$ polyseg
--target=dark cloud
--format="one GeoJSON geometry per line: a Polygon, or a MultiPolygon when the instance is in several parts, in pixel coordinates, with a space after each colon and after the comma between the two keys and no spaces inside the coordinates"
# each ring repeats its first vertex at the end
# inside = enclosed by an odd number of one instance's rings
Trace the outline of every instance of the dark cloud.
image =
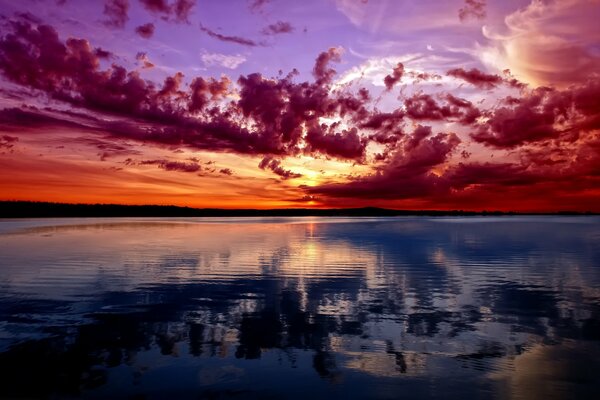
{"type": "Polygon", "coordinates": [[[58,114],[43,111],[35,107],[29,106],[22,106],[21,108],[13,107],[0,110],[0,128],[5,131],[15,132],[33,129],[60,127],[77,128],[88,128],[89,126],[76,122],[70,120],[68,113],[58,114]]]}
{"type": "Polygon", "coordinates": [[[483,124],[471,135],[474,140],[496,148],[514,148],[529,143],[537,143],[555,139],[559,139],[564,142],[572,142],[579,139],[581,132],[591,131],[600,128],[600,81],[595,79],[582,86],[561,90],[541,87],[530,91],[519,98],[510,97],[505,101],[506,105],[495,109],[489,113],[489,119],[483,124]]]}
{"type": "Polygon", "coordinates": [[[522,90],[526,88],[527,86],[525,83],[521,82],[513,76],[510,70],[506,68],[503,72],[505,78],[504,79],[504,83],[508,86],[513,88],[516,89],[522,90]]]}
{"type": "Polygon", "coordinates": [[[212,78],[207,79],[200,77],[195,78],[190,85],[191,94],[189,102],[188,109],[192,113],[200,111],[210,102],[223,98],[230,90],[231,81],[226,77],[224,76],[219,80],[212,78]]]}
{"type": "Polygon", "coordinates": [[[527,167],[521,164],[503,163],[492,163],[487,162],[483,163],[461,163],[451,168],[446,172],[445,177],[453,188],[459,189],[463,189],[471,185],[524,185],[531,184],[540,179],[540,176],[528,171],[527,167]]]}
{"type": "Polygon", "coordinates": [[[211,37],[219,40],[225,42],[233,43],[245,46],[254,47],[259,45],[258,43],[250,39],[245,38],[237,36],[232,36],[224,35],[220,33],[214,31],[200,24],[200,29],[204,32],[211,37]]]}
{"type": "Polygon", "coordinates": [[[527,209],[527,204],[515,205],[515,198],[530,199],[535,192],[555,201],[565,192],[576,198],[590,188],[600,186],[600,135],[598,131],[598,96],[600,84],[589,81],[587,85],[563,91],[545,88],[535,90],[511,103],[513,107],[503,107],[486,112],[489,121],[477,126],[484,130],[473,135],[475,140],[490,146],[513,150],[519,160],[510,162],[478,162],[451,164],[448,159],[461,142],[452,134],[432,135],[431,128],[420,126],[411,133],[399,136],[388,149],[393,154],[385,154],[379,158],[388,161],[373,174],[356,177],[345,183],[330,183],[304,189],[309,195],[320,195],[323,204],[341,204],[335,198],[374,199],[413,199],[470,208],[483,204],[502,204],[493,198],[498,193],[503,193],[513,203],[503,205],[503,209],[512,208],[527,209]],[[557,129],[555,125],[562,125],[563,129],[557,129]]]}
{"type": "Polygon", "coordinates": [[[174,15],[176,20],[182,22],[188,22],[189,16],[192,10],[196,3],[196,0],[176,0],[172,8],[172,11],[174,15]]]}
{"type": "Polygon", "coordinates": [[[328,66],[333,61],[338,63],[341,59],[341,49],[333,47],[324,52],[320,53],[316,60],[315,65],[313,69],[313,74],[317,81],[317,84],[320,85],[331,83],[332,78],[336,75],[336,71],[328,66]]]}
{"type": "Polygon", "coordinates": [[[157,160],[144,160],[139,162],[140,165],[156,165],[161,168],[167,171],[189,172],[187,173],[197,172],[201,170],[201,166],[196,162],[190,162],[172,161],[159,159],[157,160]]]}
{"type": "Polygon", "coordinates": [[[3,135],[1,136],[0,137],[0,149],[11,149],[15,146],[14,145],[19,139],[20,138],[8,135],[3,135]]]}
{"type": "Polygon", "coordinates": [[[472,70],[466,70],[462,68],[455,68],[457,69],[452,69],[447,72],[447,75],[463,80],[481,89],[492,89],[503,82],[503,79],[498,75],[494,75],[486,74],[475,68],[470,69],[472,70]]]}
{"type": "Polygon", "coordinates": [[[390,162],[374,174],[356,178],[346,183],[337,183],[325,184],[304,189],[310,194],[330,197],[374,199],[398,199],[432,195],[446,192],[449,188],[444,179],[433,173],[433,168],[444,163],[460,142],[456,134],[439,133],[433,136],[431,127],[419,126],[411,134],[403,137],[399,146],[395,152],[390,158],[390,162]]]}
{"type": "Polygon", "coordinates": [[[105,50],[101,48],[95,48],[94,51],[94,55],[98,57],[100,59],[108,59],[114,56],[110,51],[105,50]]]}
{"type": "MultiPolygon", "coordinates": [[[[226,78],[216,79],[198,77],[193,79],[188,87],[183,87],[183,75],[178,73],[166,78],[161,86],[143,79],[137,71],[129,71],[115,64],[103,70],[94,49],[86,40],[71,38],[62,43],[53,27],[18,20],[10,22],[14,31],[0,38],[0,69],[6,78],[14,83],[45,93],[48,97],[112,117],[106,119],[103,127],[112,137],[157,143],[170,146],[186,146],[196,149],[279,156],[292,155],[310,151],[327,156],[349,159],[353,157],[363,158],[366,144],[353,129],[338,131],[333,126],[323,127],[318,124],[319,118],[364,113],[364,104],[368,99],[368,92],[362,90],[357,98],[349,94],[334,96],[329,87],[335,73],[328,63],[340,59],[340,50],[333,48],[319,55],[315,63],[314,72],[317,82],[293,83],[294,73],[280,79],[267,79],[256,73],[239,78],[239,100],[218,107],[217,103],[230,91],[230,81],[226,78]],[[304,130],[312,131],[306,140],[309,151],[302,148],[304,130]]],[[[141,52],[137,58],[147,66],[148,60],[141,52]]]]}
{"type": "Polygon", "coordinates": [[[177,22],[181,23],[185,22],[189,22],[189,16],[196,3],[196,0],[175,0],[172,4],[165,0],[139,0],[143,7],[148,11],[154,14],[160,15],[163,20],[177,22]]]}
{"type": "Polygon", "coordinates": [[[154,64],[150,61],[147,55],[147,53],[143,52],[138,52],[135,57],[137,61],[141,64],[142,68],[153,68],[154,64]]]}
{"type": "Polygon", "coordinates": [[[142,154],[137,150],[136,150],[130,145],[120,143],[105,139],[101,139],[93,137],[77,137],[79,138],[70,139],[70,142],[77,144],[81,144],[93,147],[99,151],[98,155],[101,161],[105,161],[109,158],[117,156],[129,156],[142,154]]]}
{"type": "Polygon", "coordinates": [[[392,74],[385,76],[384,81],[385,86],[388,91],[392,89],[395,84],[400,81],[404,73],[404,66],[402,63],[398,63],[396,67],[393,68],[392,74]]]}
{"type": "Polygon", "coordinates": [[[167,0],[138,0],[143,5],[145,9],[151,12],[161,14],[159,13],[165,14],[169,14],[171,11],[171,6],[169,5],[167,0]]]}
{"type": "Polygon", "coordinates": [[[335,132],[336,125],[334,124],[328,127],[321,125],[315,124],[308,129],[305,140],[307,145],[305,151],[309,154],[321,154],[335,158],[362,161],[365,156],[367,142],[359,137],[357,128],[346,129],[339,132],[335,132]]]}
{"type": "Polygon", "coordinates": [[[281,161],[277,159],[270,157],[266,157],[261,160],[258,166],[261,169],[268,169],[278,175],[283,179],[290,179],[302,177],[302,174],[292,172],[292,171],[284,169],[281,165],[281,161]]]}
{"type": "Polygon", "coordinates": [[[119,28],[123,28],[128,20],[129,0],[106,0],[104,7],[104,13],[108,18],[106,22],[107,25],[112,26],[119,28]]]}
{"type": "Polygon", "coordinates": [[[442,77],[438,74],[434,73],[423,72],[409,71],[405,71],[405,75],[406,75],[414,79],[415,83],[419,83],[425,81],[441,80],[442,77]]]}
{"type": "Polygon", "coordinates": [[[155,27],[153,23],[147,23],[136,27],[135,32],[140,36],[146,39],[147,39],[151,38],[154,34],[155,30],[155,27]]]}
{"type": "Polygon", "coordinates": [[[416,121],[426,120],[433,121],[449,121],[458,122],[464,124],[473,124],[482,113],[472,103],[466,100],[458,98],[450,94],[445,94],[441,96],[441,100],[445,100],[446,104],[440,105],[430,94],[418,93],[408,98],[404,102],[407,116],[416,121]]]}
{"type": "Polygon", "coordinates": [[[269,25],[264,28],[261,32],[265,35],[276,35],[281,34],[290,33],[294,31],[294,27],[288,22],[281,21],[277,21],[277,22],[269,25]]]}

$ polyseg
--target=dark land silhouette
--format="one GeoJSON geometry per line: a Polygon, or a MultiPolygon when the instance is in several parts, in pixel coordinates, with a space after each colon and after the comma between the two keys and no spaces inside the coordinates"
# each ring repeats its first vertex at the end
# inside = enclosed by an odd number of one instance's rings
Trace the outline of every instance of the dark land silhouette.
{"type": "Polygon", "coordinates": [[[511,211],[500,211],[488,210],[476,211],[454,210],[401,210],[372,207],[354,208],[318,209],[306,208],[266,209],[235,209],[197,208],[167,205],[130,205],[108,204],[78,204],[24,201],[0,201],[0,218],[37,218],[60,217],[261,217],[332,216],[365,217],[388,216],[466,216],[537,215],[589,215],[596,214],[590,212],[560,211],[553,213],[526,213],[511,211]]]}

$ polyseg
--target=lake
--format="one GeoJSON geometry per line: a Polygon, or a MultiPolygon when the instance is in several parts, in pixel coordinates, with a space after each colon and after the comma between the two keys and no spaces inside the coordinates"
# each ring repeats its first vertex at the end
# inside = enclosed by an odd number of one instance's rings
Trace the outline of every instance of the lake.
{"type": "Polygon", "coordinates": [[[393,399],[398,398],[493,399],[593,399],[600,389],[600,216],[512,216],[506,217],[290,218],[131,218],[0,220],[0,398],[21,397],[47,398],[224,399],[393,399]]]}

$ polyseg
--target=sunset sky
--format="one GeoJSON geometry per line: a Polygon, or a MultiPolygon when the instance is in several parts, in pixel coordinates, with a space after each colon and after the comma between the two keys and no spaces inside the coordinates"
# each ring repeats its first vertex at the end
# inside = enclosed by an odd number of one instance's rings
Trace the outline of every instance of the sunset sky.
{"type": "Polygon", "coordinates": [[[403,209],[440,209],[542,211],[573,210],[600,211],[600,0],[20,0],[0,0],[0,199],[92,203],[163,204],[221,208],[342,207],[376,206],[403,209]]]}

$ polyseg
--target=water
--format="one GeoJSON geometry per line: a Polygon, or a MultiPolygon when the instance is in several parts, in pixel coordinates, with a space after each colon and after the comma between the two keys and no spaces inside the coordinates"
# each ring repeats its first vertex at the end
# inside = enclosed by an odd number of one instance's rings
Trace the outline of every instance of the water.
{"type": "Polygon", "coordinates": [[[87,398],[275,399],[502,398],[594,398],[600,388],[600,223],[599,217],[418,218],[87,219],[10,220],[0,221],[0,397],[87,398]]]}

